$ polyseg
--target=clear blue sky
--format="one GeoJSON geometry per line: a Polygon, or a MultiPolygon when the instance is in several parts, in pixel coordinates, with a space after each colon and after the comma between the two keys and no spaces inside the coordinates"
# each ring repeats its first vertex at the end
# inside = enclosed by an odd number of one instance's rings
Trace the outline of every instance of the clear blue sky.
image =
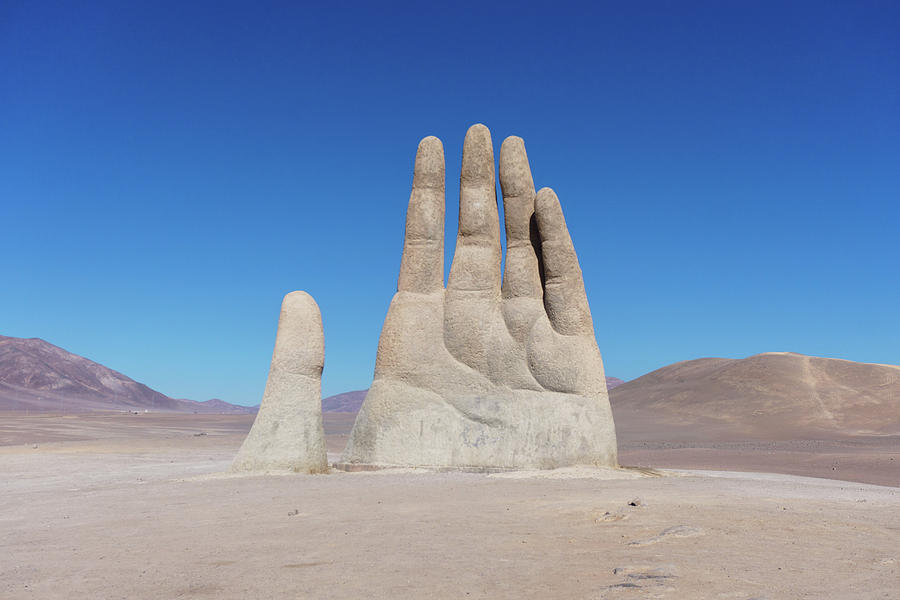
{"type": "Polygon", "coordinates": [[[396,285],[414,154],[419,139],[430,134],[443,139],[448,161],[448,263],[455,237],[459,165],[465,128],[478,121],[491,127],[496,147],[511,133],[525,138],[537,186],[553,186],[561,198],[582,266],[607,373],[627,380],[669,363],[704,356],[741,357],[764,351],[788,351],[900,365],[900,2],[798,2],[419,3],[267,2],[56,2],[9,0],[0,3],[0,335],[39,337],[109,366],[172,396],[255,404],[262,397],[282,295],[298,288],[312,293],[322,309],[326,336],[325,395],[369,386],[380,327],[396,285]]]}

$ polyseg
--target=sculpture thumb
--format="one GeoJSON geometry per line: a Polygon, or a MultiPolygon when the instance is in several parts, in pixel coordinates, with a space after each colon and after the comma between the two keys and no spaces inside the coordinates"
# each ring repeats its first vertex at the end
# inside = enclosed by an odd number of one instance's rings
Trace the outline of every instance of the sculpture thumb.
{"type": "Polygon", "coordinates": [[[267,472],[286,471],[316,473],[328,471],[321,406],[321,376],[324,364],[324,338],[320,311],[314,299],[304,291],[295,291],[286,295],[283,300],[274,350],[265,391],[256,420],[232,464],[232,472],[267,472]]]}

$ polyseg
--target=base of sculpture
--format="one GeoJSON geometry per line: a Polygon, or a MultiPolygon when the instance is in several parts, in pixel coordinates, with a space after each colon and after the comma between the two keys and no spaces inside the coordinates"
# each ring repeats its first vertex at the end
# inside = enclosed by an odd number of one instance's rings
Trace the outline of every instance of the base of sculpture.
{"type": "Polygon", "coordinates": [[[577,465],[605,467],[617,467],[617,448],[611,413],[605,400],[544,391],[510,390],[487,398],[459,396],[449,401],[429,392],[381,379],[371,389],[358,416],[346,449],[338,464],[342,470],[359,470],[414,467],[482,472],[522,469],[552,469],[577,465]]]}
{"type": "Polygon", "coordinates": [[[404,465],[360,463],[344,462],[335,462],[330,466],[336,470],[350,473],[363,472],[369,472],[394,469],[413,469],[417,471],[442,473],[445,472],[460,472],[469,473],[488,474],[512,472],[520,471],[521,469],[513,468],[478,466],[457,466],[423,465],[412,466],[404,465]]]}

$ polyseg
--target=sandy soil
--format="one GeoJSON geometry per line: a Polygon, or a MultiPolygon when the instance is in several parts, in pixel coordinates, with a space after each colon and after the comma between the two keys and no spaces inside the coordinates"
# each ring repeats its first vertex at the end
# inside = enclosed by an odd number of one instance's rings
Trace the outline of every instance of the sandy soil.
{"type": "Polygon", "coordinates": [[[620,445],[620,464],[666,468],[712,469],[725,469],[739,471],[780,473],[869,483],[896,487],[900,486],[900,437],[874,437],[838,440],[806,440],[765,442],[755,441],[733,442],[675,442],[623,441],[620,445]]]}
{"type": "MultiPolygon", "coordinates": [[[[795,476],[712,472],[666,472],[654,477],[635,470],[611,472],[586,469],[495,475],[398,471],[310,476],[233,477],[224,474],[251,420],[241,416],[185,415],[98,415],[69,418],[6,416],[0,437],[0,521],[0,598],[676,598],[898,598],[900,593],[897,541],[900,536],[900,489],[795,476]]],[[[346,415],[329,423],[330,431],[348,427],[346,415]]]]}

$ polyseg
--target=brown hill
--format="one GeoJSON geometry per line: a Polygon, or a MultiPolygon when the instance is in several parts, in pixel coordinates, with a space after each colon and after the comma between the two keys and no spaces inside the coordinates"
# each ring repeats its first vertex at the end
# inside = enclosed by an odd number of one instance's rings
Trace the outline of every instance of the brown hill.
{"type": "Polygon", "coordinates": [[[368,390],[358,390],[346,392],[329,397],[322,400],[322,408],[324,412],[354,413],[359,411],[366,394],[368,390]]]}
{"type": "Polygon", "coordinates": [[[808,439],[871,435],[885,436],[900,435],[900,367],[807,356],[793,353],[765,353],[742,359],[705,358],[672,364],[617,387],[610,394],[619,437],[630,439],[692,440],[697,439],[763,440],[808,439]]]}
{"type": "Polygon", "coordinates": [[[236,413],[253,412],[250,408],[232,405],[219,400],[200,402],[170,398],[118,372],[83,357],[74,354],[38,338],[29,339],[0,336],[0,410],[50,411],[55,412],[78,412],[104,410],[140,410],[180,412],[236,413]]]}

